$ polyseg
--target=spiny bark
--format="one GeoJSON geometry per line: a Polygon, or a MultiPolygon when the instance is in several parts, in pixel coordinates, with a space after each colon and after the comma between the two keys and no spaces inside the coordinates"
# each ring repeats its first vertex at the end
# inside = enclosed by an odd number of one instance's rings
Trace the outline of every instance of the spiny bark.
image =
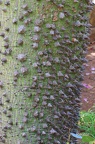
{"type": "Polygon", "coordinates": [[[2,10],[0,13],[1,28],[0,29],[1,33],[0,42],[0,89],[0,105],[1,117],[0,132],[1,138],[0,136],[1,143],[10,144],[66,144],[68,141],[75,144],[77,143],[76,139],[70,137],[70,132],[77,133],[80,105],[80,95],[82,75],[82,69],[83,71],[82,63],[85,62],[84,56],[86,47],[88,43],[88,26],[86,14],[90,8],[88,5],[91,3],[84,0],[80,1],[76,0],[61,0],[57,1],[51,0],[10,0],[10,2],[5,0],[0,2],[0,7],[2,10]]]}

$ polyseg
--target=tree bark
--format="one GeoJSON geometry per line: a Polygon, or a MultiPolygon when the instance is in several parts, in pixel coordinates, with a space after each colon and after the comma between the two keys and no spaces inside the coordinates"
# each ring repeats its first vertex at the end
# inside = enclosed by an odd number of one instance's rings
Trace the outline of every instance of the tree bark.
{"type": "Polygon", "coordinates": [[[85,62],[85,58],[84,58],[86,47],[88,43],[88,30],[89,24],[87,23],[87,19],[86,15],[91,6],[87,6],[91,3],[84,0],[80,1],[76,0],[61,0],[57,1],[51,0],[10,0],[10,2],[6,1],[0,1],[1,15],[0,19],[1,23],[0,34],[0,79],[0,109],[1,113],[0,122],[0,139],[1,143],[10,144],[65,144],[68,142],[76,144],[77,140],[70,136],[70,132],[77,133],[79,116],[80,106],[80,96],[82,76],[82,72],[83,68],[82,63],[85,62]]]}

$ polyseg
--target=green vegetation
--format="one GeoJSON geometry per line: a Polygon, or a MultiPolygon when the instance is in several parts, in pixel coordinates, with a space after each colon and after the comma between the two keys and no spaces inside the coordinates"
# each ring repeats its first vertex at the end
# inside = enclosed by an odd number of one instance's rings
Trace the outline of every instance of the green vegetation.
{"type": "Polygon", "coordinates": [[[82,142],[85,143],[87,142],[91,143],[92,141],[92,144],[94,140],[95,142],[95,112],[88,111],[86,112],[87,111],[82,111],[80,114],[80,122],[79,120],[80,133],[82,136],[82,142]]]}
{"type": "MultiPolygon", "coordinates": [[[[94,112],[92,110],[86,111],[81,111],[80,113],[79,128],[79,134],[76,134],[72,133],[72,136],[78,138],[76,139],[80,139],[79,142],[80,140],[80,144],[94,144],[95,142],[95,109],[94,111],[95,108],[93,108],[94,112]]],[[[70,142],[66,143],[69,144],[69,143],[70,142]]]]}

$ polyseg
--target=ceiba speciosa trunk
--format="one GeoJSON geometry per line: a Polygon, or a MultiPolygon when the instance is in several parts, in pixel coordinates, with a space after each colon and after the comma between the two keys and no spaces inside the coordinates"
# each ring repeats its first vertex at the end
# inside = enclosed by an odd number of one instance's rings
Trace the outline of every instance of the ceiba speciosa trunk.
{"type": "Polygon", "coordinates": [[[80,106],[80,91],[82,87],[81,80],[82,82],[82,70],[84,69],[82,65],[86,61],[85,59],[86,47],[88,43],[88,31],[89,26],[87,18],[87,14],[91,8],[90,1],[84,0],[25,0],[0,0],[0,45],[0,139],[0,143],[11,144],[66,144],[66,142],[76,144],[77,140],[70,135],[70,132],[77,133],[79,116],[80,106]]]}

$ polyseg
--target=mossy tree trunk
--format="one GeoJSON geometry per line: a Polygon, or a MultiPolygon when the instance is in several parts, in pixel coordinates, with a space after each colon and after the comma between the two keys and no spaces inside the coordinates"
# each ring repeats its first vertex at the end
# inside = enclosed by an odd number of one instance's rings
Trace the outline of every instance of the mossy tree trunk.
{"type": "Polygon", "coordinates": [[[71,143],[77,143],[76,139],[70,137],[70,132],[77,133],[80,105],[80,95],[82,75],[81,75],[83,68],[81,63],[85,62],[84,56],[86,47],[86,43],[88,40],[88,27],[86,14],[90,8],[88,5],[91,3],[84,0],[60,0],[56,1],[52,0],[10,0],[10,2],[6,0],[0,2],[0,19],[1,23],[0,34],[0,114],[0,139],[1,143],[10,144],[64,144],[68,141],[71,143]]]}

